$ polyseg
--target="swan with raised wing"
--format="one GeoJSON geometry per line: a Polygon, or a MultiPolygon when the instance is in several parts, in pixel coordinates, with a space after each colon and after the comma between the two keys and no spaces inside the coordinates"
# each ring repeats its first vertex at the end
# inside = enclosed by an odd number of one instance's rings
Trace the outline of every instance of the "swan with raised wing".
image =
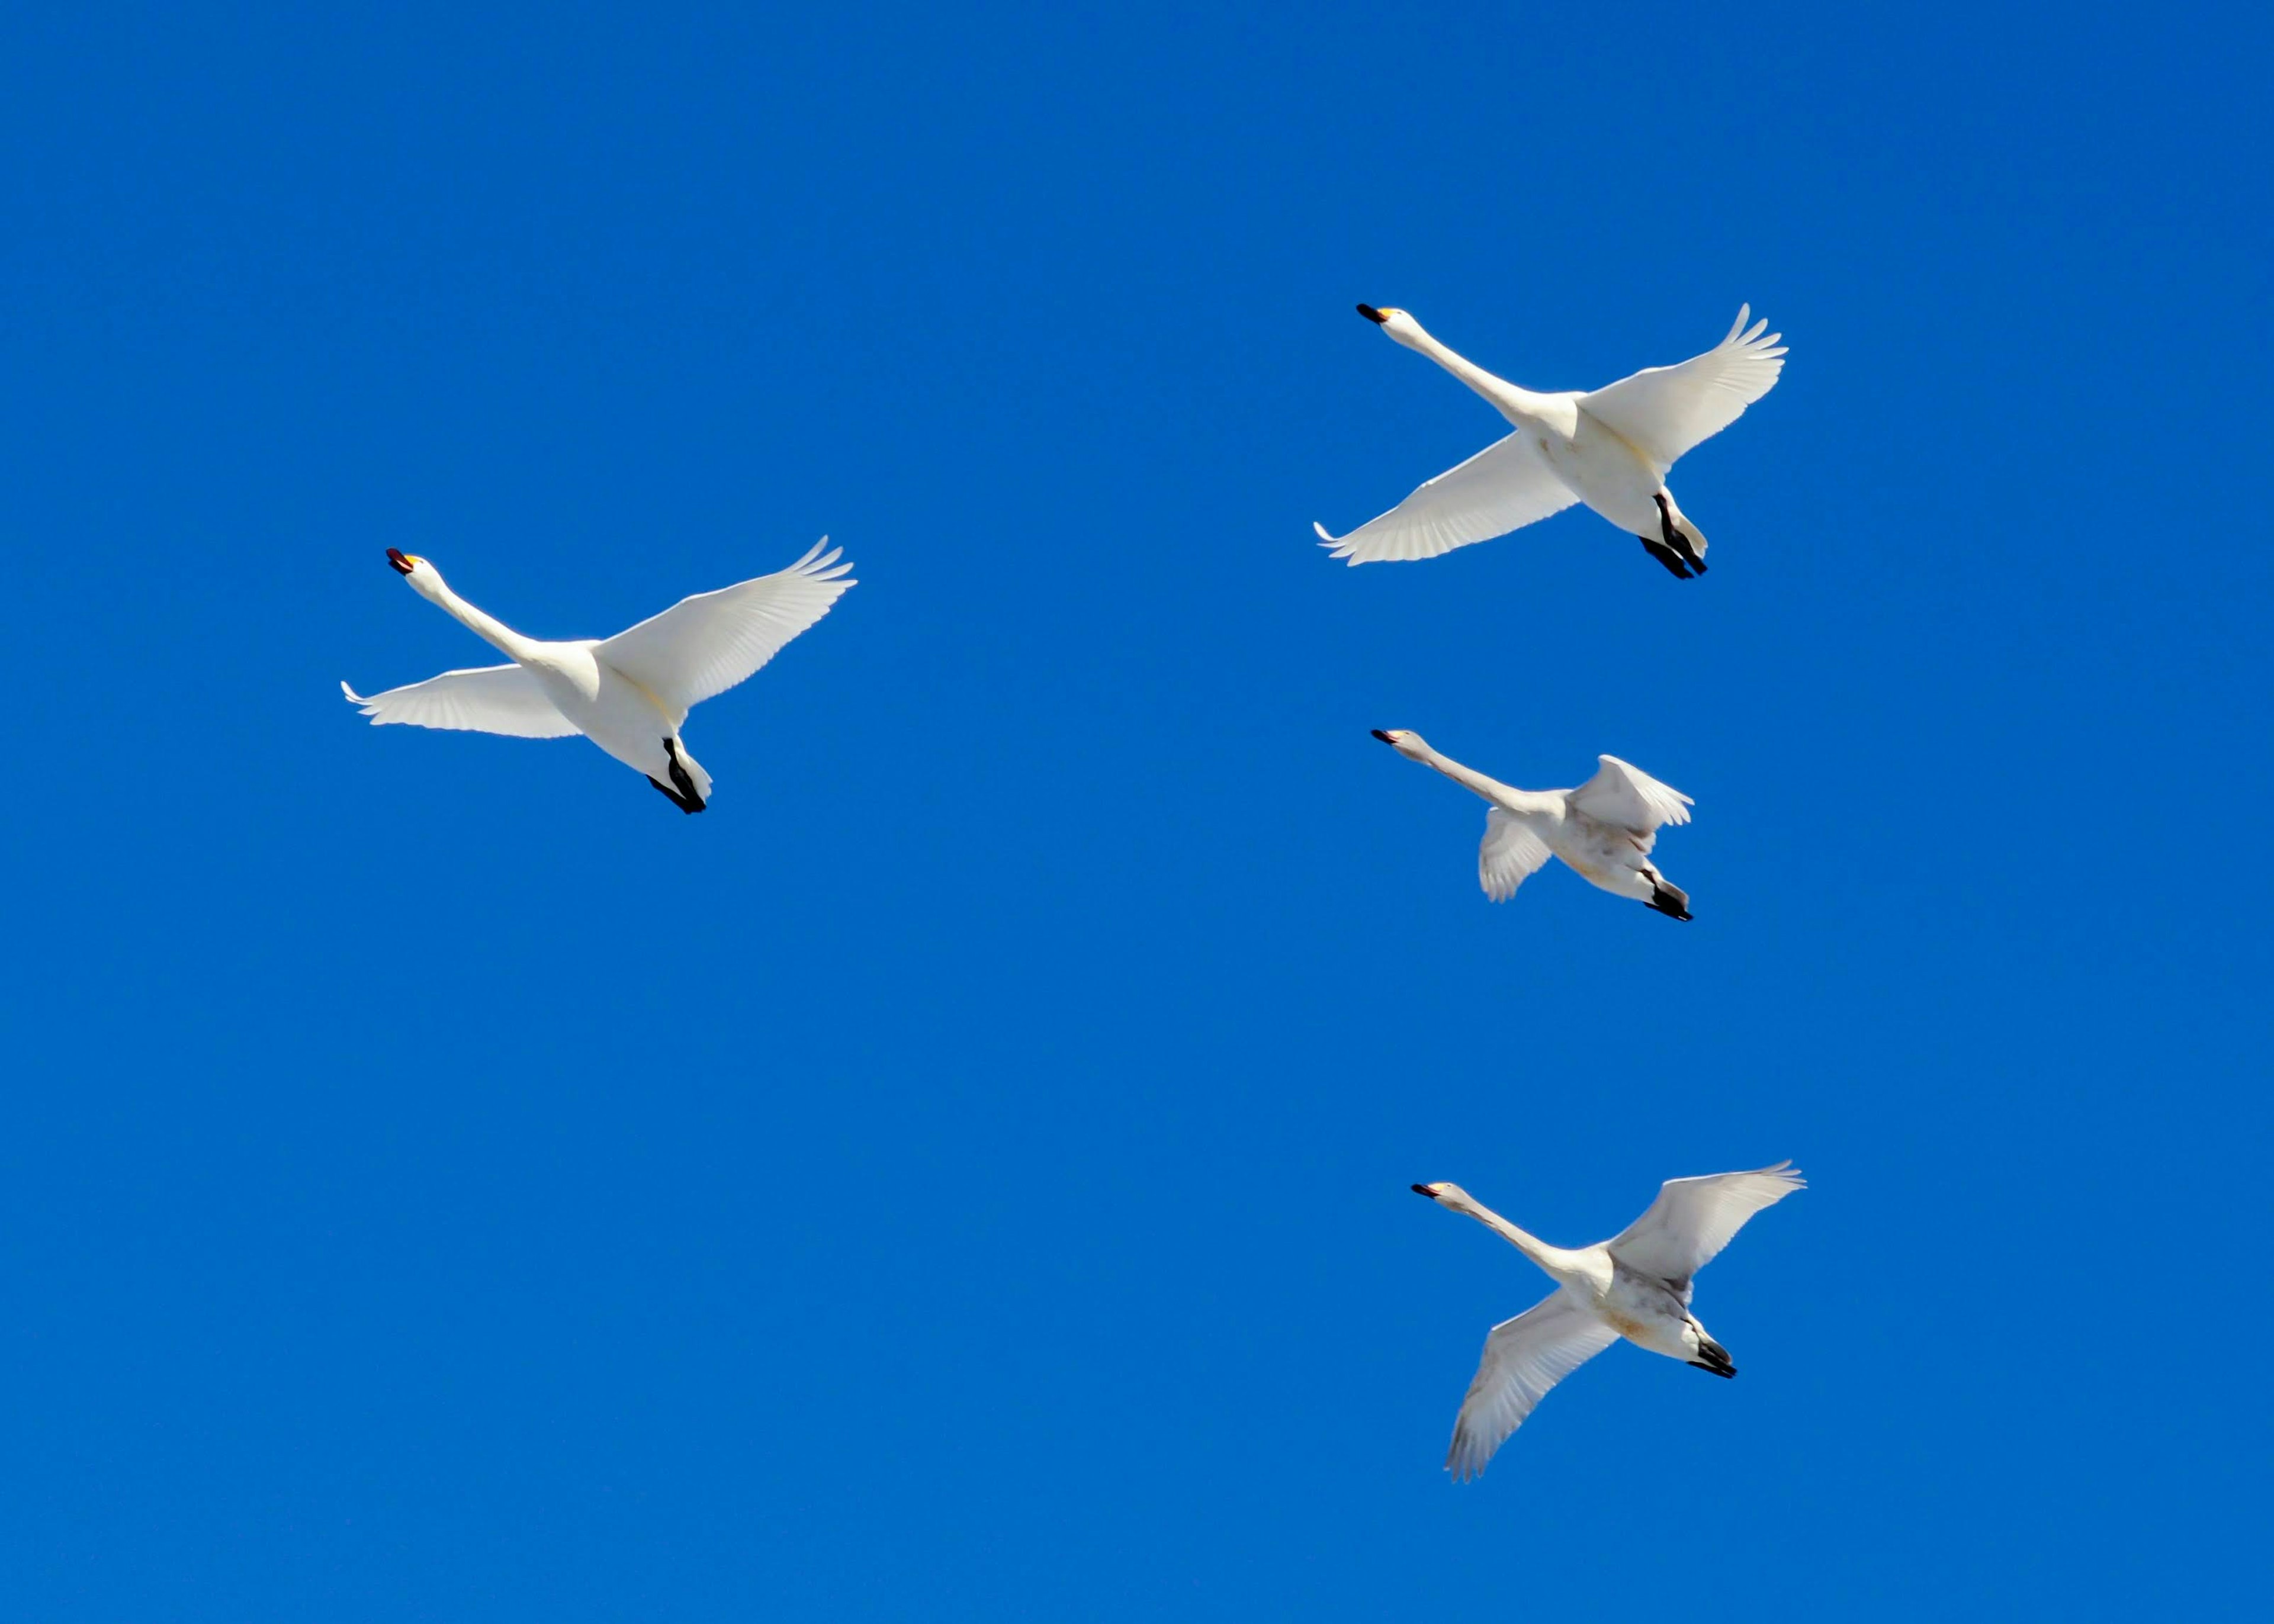
{"type": "Polygon", "coordinates": [[[1585,784],[1570,790],[1525,791],[1502,783],[1442,755],[1410,730],[1374,730],[1373,736],[1467,788],[1490,803],[1478,861],[1480,884],[1492,901],[1507,901],[1523,882],[1555,855],[1600,889],[1635,899],[1676,920],[1690,921],[1688,893],[1665,879],[1651,858],[1659,827],[1688,823],[1692,800],[1611,755],[1599,756],[1599,771],[1585,784]]]}
{"type": "Polygon", "coordinates": [[[342,682],[343,692],[375,726],[398,724],[531,738],[583,736],[645,778],[685,813],[703,812],[711,797],[712,778],[686,749],[680,733],[690,708],[749,679],[788,643],[819,620],[855,582],[825,538],[787,569],[691,598],[610,638],[552,642],[523,636],[456,595],[430,560],[389,547],[388,561],[417,590],[509,657],[512,664],[456,671],[365,698],[342,682]]]}
{"type": "Polygon", "coordinates": [[[1361,304],[1356,309],[1396,342],[1430,357],[1487,401],[1516,427],[1513,433],[1416,489],[1397,507],[1340,538],[1314,524],[1322,544],[1350,564],[1427,558],[1510,532],[1581,502],[1640,540],[1649,553],[1680,579],[1706,572],[1706,539],[1677,504],[1665,479],[1679,456],[1731,424],[1777,382],[1787,350],[1743,305],[1725,340],[1711,350],[1675,365],[1649,368],[1593,392],[1540,393],[1523,388],[1480,368],[1433,337],[1407,312],[1361,304]]]}
{"type": "Polygon", "coordinates": [[[1411,1188],[1452,1211],[1472,1217],[1510,1242],[1558,1283],[1558,1290],[1533,1308],[1494,1327],[1458,1415],[1445,1468],[1459,1481],[1472,1480],[1555,1384],[1619,1338],[1727,1379],[1736,1374],[1731,1357],[1690,1312],[1692,1275],[1722,1250],[1750,1217],[1805,1185],[1799,1170],[1787,1162],[1757,1170],[1668,1180],[1646,1212],[1615,1238],[1575,1251],[1555,1247],[1521,1229],[1449,1183],[1419,1184],[1411,1188]]]}

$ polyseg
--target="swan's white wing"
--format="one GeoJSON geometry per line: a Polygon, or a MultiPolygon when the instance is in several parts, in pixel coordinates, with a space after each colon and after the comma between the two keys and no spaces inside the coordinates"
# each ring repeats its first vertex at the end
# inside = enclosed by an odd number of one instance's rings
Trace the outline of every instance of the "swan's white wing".
{"type": "Polygon", "coordinates": [[[1602,823],[1644,837],[1652,837],[1660,825],[1687,823],[1691,799],[1611,755],[1599,756],[1599,771],[1585,784],[1568,793],[1570,806],[1602,823]]]}
{"type": "Polygon", "coordinates": [[[1616,1340],[1616,1334],[1560,1291],[1531,1310],[1495,1327],[1487,1339],[1480,1364],[1461,1408],[1445,1467],[1459,1482],[1479,1476],[1500,1445],[1517,1430],[1543,1396],[1562,1379],[1616,1340]]]}
{"type": "Polygon", "coordinates": [[[343,692],[375,726],[398,724],[538,739],[575,736],[581,731],[553,705],[535,677],[519,665],[457,670],[365,698],[342,682],[343,692]]]}
{"type": "Polygon", "coordinates": [[[841,548],[823,553],[826,538],[789,568],[691,598],[599,643],[597,657],[644,687],[664,705],[676,727],[693,706],[743,681],[767,663],[786,644],[823,618],[844,591],[856,583],[847,577],[852,564],[837,562],[841,548]]]}
{"type": "Polygon", "coordinates": [[[1494,538],[1552,515],[1579,500],[1547,464],[1531,441],[1519,432],[1505,437],[1455,468],[1423,484],[1397,507],[1339,538],[1314,523],[1314,529],[1333,556],[1355,565],[1371,561],[1409,560],[1436,556],[1459,546],[1494,538]]]}
{"type": "Polygon", "coordinates": [[[1487,809],[1487,830],[1479,850],[1480,882],[1489,898],[1496,902],[1510,899],[1522,882],[1547,863],[1551,853],[1543,841],[1519,819],[1496,805],[1487,809]]]}
{"type": "Polygon", "coordinates": [[[1607,1246],[1616,1259],[1640,1273],[1669,1282],[1683,1282],[1721,1252],[1751,1216],[1806,1185],[1800,1173],[1788,1161],[1761,1169],[1667,1181],[1649,1209],[1607,1246]]]}
{"type": "Polygon", "coordinates": [[[1729,425],[1778,381],[1786,352],[1779,334],[1765,334],[1766,320],[1747,327],[1751,307],[1743,306],[1729,334],[1712,350],[1673,366],[1649,368],[1580,397],[1579,409],[1614,430],[1653,461],[1660,476],[1687,450],[1729,425]]]}

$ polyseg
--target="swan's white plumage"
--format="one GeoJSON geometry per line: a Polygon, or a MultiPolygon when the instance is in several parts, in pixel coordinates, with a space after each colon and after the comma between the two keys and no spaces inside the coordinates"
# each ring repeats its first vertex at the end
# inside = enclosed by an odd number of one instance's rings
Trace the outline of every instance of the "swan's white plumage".
{"type": "Polygon", "coordinates": [[[1744,306],[1721,345],[1677,365],[1646,369],[1593,392],[1529,390],[1487,372],[1430,335],[1407,311],[1359,307],[1395,342],[1429,357],[1491,403],[1517,431],[1470,460],[1419,487],[1401,504],[1340,538],[1314,523],[1322,542],[1348,564],[1424,559],[1533,523],[1577,502],[1646,544],[1660,563],[1684,579],[1704,572],[1708,542],[1665,485],[1668,469],[1683,452],[1727,426],[1777,382],[1787,350],[1744,306]]]}
{"type": "Polygon", "coordinates": [[[1617,1334],[1568,1295],[1560,1292],[1523,1313],[1495,1327],[1487,1336],[1481,1361],[1459,1410],[1446,1466],[1457,1481],[1469,1481],[1481,1473],[1493,1454],[1522,1424],[1548,1390],[1581,1365],[1618,1340],[1617,1334]]]}
{"type": "Polygon", "coordinates": [[[805,557],[781,571],[689,598],[599,643],[598,657],[645,688],[662,706],[677,727],[694,705],[733,688],[754,674],[791,641],[818,621],[855,582],[849,578],[850,563],[838,563],[841,548],[824,553],[825,536],[805,557]]]}
{"type": "Polygon", "coordinates": [[[1735,422],[1750,404],[1762,397],[1778,381],[1787,352],[1778,334],[1766,333],[1766,320],[1751,324],[1749,304],[1743,306],[1727,337],[1713,350],[1675,365],[1648,368],[1580,397],[1579,409],[1614,430],[1653,462],[1661,478],[1683,454],[1735,422]]]}
{"type": "Polygon", "coordinates": [[[1575,1250],[1555,1246],[1517,1227],[1451,1183],[1417,1184],[1414,1191],[1492,1229],[1558,1282],[1555,1294],[1492,1331],[1458,1415],[1446,1466],[1457,1480],[1473,1478],[1551,1387],[1588,1359],[1622,1337],[1647,1350],[1728,1377],[1736,1373],[1735,1363],[1691,1312],[1691,1275],[1722,1248],[1752,1214],[1806,1185],[1788,1161],[1762,1169],[1667,1181],[1646,1213],[1615,1239],[1575,1250]]]}
{"type": "Polygon", "coordinates": [[[1586,816],[1642,838],[1644,852],[1648,852],[1660,825],[1688,823],[1691,799],[1614,756],[1600,755],[1598,773],[1569,794],[1570,803],[1586,816]]]}
{"type": "Polygon", "coordinates": [[[1503,438],[1453,469],[1424,483],[1395,508],[1339,538],[1314,522],[1314,530],[1333,557],[1358,563],[1426,559],[1524,527],[1573,506],[1580,498],[1546,464],[1533,442],[1520,432],[1503,438]]]}
{"type": "Polygon", "coordinates": [[[822,616],[855,582],[825,539],[786,570],[691,598],[608,640],[543,640],[526,637],[455,593],[431,561],[389,548],[389,563],[412,588],[512,658],[513,665],[459,671],[365,699],[343,682],[343,693],[374,721],[530,737],[584,736],[606,754],[645,776],[686,812],[700,812],[709,801],[713,780],[687,749],[681,730],[692,706],[744,680],[822,616]]]}
{"type": "Polygon", "coordinates": [[[529,671],[517,664],[449,671],[433,678],[365,697],[342,681],[343,692],[374,726],[402,724],[440,730],[474,731],[500,735],[538,739],[576,736],[581,730],[560,712],[529,671]]]}
{"type": "Polygon", "coordinates": [[[1750,1217],[1805,1184],[1789,1161],[1760,1169],[1667,1181],[1650,1207],[1624,1231],[1606,1244],[1613,1256],[1629,1267],[1660,1279],[1683,1282],[1726,1246],[1750,1217]]]}
{"type": "Polygon", "coordinates": [[[1480,884],[1493,901],[1505,901],[1552,856],[1560,858],[1591,883],[1680,918],[1687,918],[1688,896],[1669,883],[1651,861],[1659,825],[1689,822],[1690,799],[1613,756],[1600,756],[1598,773],[1575,790],[1526,791],[1504,784],[1443,755],[1411,730],[1375,730],[1375,735],[1407,758],[1431,767],[1487,801],[1487,828],[1477,853],[1480,884]]]}
{"type": "Polygon", "coordinates": [[[1487,896],[1496,903],[1512,898],[1521,883],[1545,865],[1552,854],[1549,846],[1522,820],[1498,806],[1487,807],[1487,831],[1479,848],[1480,881],[1487,896]]]}

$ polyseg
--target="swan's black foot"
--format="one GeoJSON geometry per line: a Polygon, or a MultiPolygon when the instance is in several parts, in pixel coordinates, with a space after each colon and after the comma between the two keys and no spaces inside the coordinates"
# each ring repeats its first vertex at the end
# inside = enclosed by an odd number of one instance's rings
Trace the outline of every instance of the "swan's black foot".
{"type": "Polygon", "coordinates": [[[699,802],[690,802],[674,789],[651,776],[646,780],[656,789],[678,806],[682,812],[691,815],[704,809],[704,804],[699,802]]]}
{"type": "Polygon", "coordinates": [[[1727,1351],[1717,1343],[1708,1340],[1702,1342],[1699,1350],[1701,1358],[1687,1362],[1693,1367],[1702,1369],[1726,1379],[1733,1379],[1737,1371],[1727,1351]]]}
{"type": "Polygon", "coordinates": [[[1687,893],[1661,881],[1653,879],[1654,891],[1646,906],[1672,918],[1685,921],[1690,921],[1692,916],[1688,908],[1687,893]]]}
{"type": "Polygon", "coordinates": [[[1673,523],[1668,500],[1663,492],[1654,493],[1653,500],[1660,512],[1663,543],[1697,574],[1701,575],[1707,571],[1702,557],[1690,539],[1673,523]]]}
{"type": "MultiPolygon", "coordinates": [[[[683,811],[690,814],[703,811],[706,805],[697,791],[690,775],[680,760],[675,740],[666,735],[663,740],[674,788],[665,790],[681,807],[683,811]]],[[[659,789],[666,787],[658,783],[659,789]]]]}
{"type": "Polygon", "coordinates": [[[1647,552],[1676,577],[1682,579],[1691,579],[1692,572],[1677,551],[1661,542],[1647,537],[1638,537],[1647,552]]]}

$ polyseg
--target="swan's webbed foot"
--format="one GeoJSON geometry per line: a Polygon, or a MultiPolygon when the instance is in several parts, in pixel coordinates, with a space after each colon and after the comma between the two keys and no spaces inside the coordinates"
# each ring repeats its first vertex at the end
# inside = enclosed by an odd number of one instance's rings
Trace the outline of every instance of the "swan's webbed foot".
{"type": "Polygon", "coordinates": [[[704,809],[704,802],[691,802],[674,788],[650,776],[646,781],[674,802],[684,813],[691,815],[704,809]]]}
{"type": "Polygon", "coordinates": [[[1727,1379],[1733,1379],[1737,1371],[1725,1349],[1709,1339],[1702,1340],[1698,1350],[1701,1357],[1686,1362],[1692,1366],[1727,1379]]]}
{"type": "Polygon", "coordinates": [[[704,811],[706,804],[698,792],[691,777],[680,759],[675,740],[666,735],[663,741],[673,785],[669,789],[651,778],[650,781],[673,798],[684,812],[690,814],[704,811]]]}
{"type": "Polygon", "coordinates": [[[1677,551],[1655,539],[1646,537],[1638,537],[1645,550],[1678,579],[1692,579],[1692,572],[1677,551]]]}
{"type": "Polygon", "coordinates": [[[1673,523],[1669,501],[1662,492],[1654,494],[1653,500],[1660,512],[1663,543],[1697,574],[1701,575],[1707,571],[1701,555],[1688,538],[1673,523]]]}
{"type": "Polygon", "coordinates": [[[1690,921],[1693,917],[1688,908],[1687,893],[1653,876],[1650,877],[1654,888],[1653,896],[1648,899],[1646,906],[1678,921],[1690,921]]]}

